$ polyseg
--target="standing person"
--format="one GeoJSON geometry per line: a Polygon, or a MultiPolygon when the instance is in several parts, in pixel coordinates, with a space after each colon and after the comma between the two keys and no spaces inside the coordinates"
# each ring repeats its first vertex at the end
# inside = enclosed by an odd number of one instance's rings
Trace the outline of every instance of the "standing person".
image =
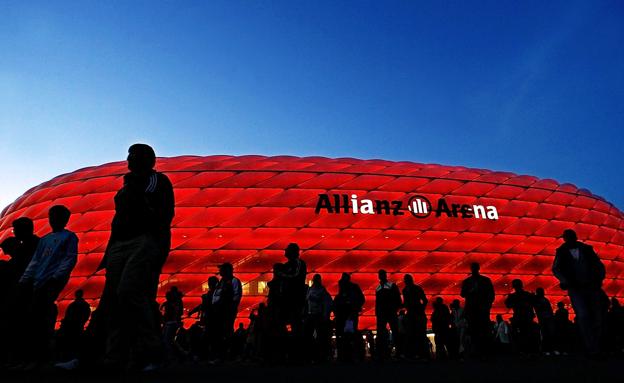
{"type": "Polygon", "coordinates": [[[219,322],[214,311],[213,298],[215,291],[219,281],[216,276],[210,276],[207,281],[208,291],[201,296],[201,303],[188,312],[189,317],[198,312],[199,312],[199,322],[203,327],[203,331],[201,332],[199,348],[199,356],[204,359],[207,358],[212,359],[216,358],[216,351],[215,347],[216,343],[216,336],[218,332],[216,328],[219,322]]]}
{"type": "Polygon", "coordinates": [[[17,283],[23,274],[30,262],[38,245],[40,238],[34,234],[34,223],[30,218],[24,217],[20,217],[12,222],[14,237],[16,240],[16,246],[9,262],[11,264],[12,270],[14,276],[13,283],[17,283]]]}
{"type": "Polygon", "coordinates": [[[349,273],[343,273],[338,283],[338,292],[334,299],[334,308],[338,359],[342,361],[351,361],[355,355],[355,342],[359,332],[358,328],[359,320],[359,315],[365,302],[365,297],[359,285],[351,281],[349,273]]]}
{"type": "Polygon", "coordinates": [[[570,350],[573,323],[569,320],[569,311],[565,307],[564,302],[557,302],[557,309],[554,315],[554,331],[555,337],[554,354],[557,355],[562,354],[567,355],[570,350]]]}
{"type": "Polygon", "coordinates": [[[57,313],[56,300],[68,281],[71,273],[77,261],[78,245],[78,236],[65,228],[71,216],[69,209],[62,205],[55,205],[49,209],[49,221],[52,231],[41,239],[31,260],[19,281],[20,285],[27,291],[31,297],[28,317],[30,325],[29,339],[28,343],[33,350],[26,358],[36,362],[44,362],[49,356],[49,351],[50,342],[53,336],[57,313]]]}
{"type": "Polygon", "coordinates": [[[406,310],[407,334],[407,338],[404,343],[406,347],[406,355],[409,357],[417,356],[423,358],[427,358],[429,354],[428,340],[426,335],[427,327],[427,319],[425,311],[428,301],[424,291],[419,285],[415,284],[411,274],[404,274],[404,287],[402,291],[403,295],[403,305],[406,310]]]}
{"type": "Polygon", "coordinates": [[[242,298],[242,284],[240,280],[234,276],[233,264],[227,262],[219,265],[219,274],[221,277],[216,287],[212,298],[212,302],[216,319],[215,323],[217,326],[216,340],[217,344],[216,349],[218,355],[218,359],[222,359],[228,356],[229,351],[234,330],[234,324],[238,311],[238,307],[242,298]]]}
{"type": "Polygon", "coordinates": [[[375,293],[376,294],[375,309],[377,337],[377,344],[376,348],[379,360],[382,360],[388,357],[390,353],[388,327],[389,326],[394,338],[398,335],[398,323],[397,312],[401,305],[401,294],[396,284],[387,280],[387,271],[380,269],[378,272],[379,284],[376,288],[375,293]]]}
{"type": "Polygon", "coordinates": [[[172,286],[166,294],[165,299],[166,299],[160,307],[162,314],[162,323],[163,321],[162,333],[163,341],[166,353],[166,357],[170,360],[172,359],[174,353],[175,343],[175,337],[178,330],[182,325],[183,305],[183,293],[178,290],[177,286],[172,286]]]}
{"type": "Polygon", "coordinates": [[[40,239],[34,232],[34,225],[32,219],[25,217],[19,217],[12,222],[14,236],[5,239],[0,246],[6,256],[11,258],[7,261],[0,261],[0,362],[24,353],[24,344],[18,339],[17,335],[28,331],[24,326],[25,322],[18,319],[20,313],[26,311],[28,296],[22,296],[23,291],[18,286],[18,282],[32,258],[40,239]]]}
{"type": "Polygon", "coordinates": [[[535,295],[523,289],[523,282],[519,279],[513,279],[512,284],[514,292],[508,295],[505,301],[506,308],[512,308],[513,314],[511,319],[511,323],[513,331],[513,339],[518,351],[522,353],[530,353],[536,351],[535,343],[534,324],[533,320],[535,317],[533,305],[535,301],[535,295]]]}
{"type": "Polygon", "coordinates": [[[457,358],[464,354],[466,344],[465,337],[465,332],[467,325],[464,315],[464,310],[461,306],[459,299],[455,299],[450,303],[451,317],[451,327],[448,344],[449,356],[452,358],[457,358]]]}
{"type": "Polygon", "coordinates": [[[497,350],[497,352],[503,355],[508,355],[510,351],[511,343],[511,331],[507,322],[503,318],[501,314],[496,314],[496,323],[494,328],[495,336],[495,343],[497,350]]]}
{"type": "Polygon", "coordinates": [[[541,351],[548,357],[553,351],[554,324],[553,319],[554,315],[551,303],[545,296],[545,290],[541,287],[537,287],[534,305],[535,312],[537,316],[540,329],[541,339],[541,351]]]}
{"type": "Polygon", "coordinates": [[[83,290],[79,289],[75,291],[75,299],[68,306],[65,312],[64,318],[62,319],[58,334],[57,351],[59,355],[59,360],[67,361],[77,358],[80,347],[85,325],[91,314],[91,307],[83,297],[83,290]]]}
{"type": "Polygon", "coordinates": [[[471,264],[471,276],[464,280],[461,287],[461,297],[465,298],[465,305],[464,312],[471,341],[472,348],[475,354],[483,356],[487,351],[491,326],[490,317],[490,312],[495,296],[494,288],[490,279],[480,274],[480,266],[477,262],[471,264]]]}
{"type": "Polygon", "coordinates": [[[307,287],[306,282],[307,268],[306,264],[300,257],[300,247],[295,243],[290,243],[285,250],[285,256],[287,260],[283,265],[278,272],[283,288],[283,294],[284,304],[281,309],[284,316],[286,326],[290,326],[292,341],[289,348],[289,356],[298,359],[302,359],[303,343],[303,317],[307,287]]]}
{"type": "Polygon", "coordinates": [[[309,343],[308,350],[310,350],[312,355],[312,360],[318,362],[327,362],[330,352],[330,316],[332,308],[332,298],[322,283],[322,279],[320,274],[315,274],[312,280],[312,284],[306,295],[305,323],[306,331],[306,338],[309,343]]]}
{"type": "Polygon", "coordinates": [[[604,324],[604,319],[602,303],[604,294],[601,287],[605,276],[605,267],[591,246],[578,241],[577,236],[574,230],[566,229],[562,236],[564,243],[557,249],[552,269],[554,275],[560,281],[560,285],[563,290],[567,290],[575,313],[582,341],[590,357],[596,357],[600,352],[604,324]]]}
{"type": "Polygon", "coordinates": [[[111,234],[104,258],[100,266],[106,268],[106,277],[102,301],[106,302],[106,311],[110,317],[105,363],[112,367],[122,368],[131,365],[139,369],[152,370],[162,361],[161,339],[158,323],[158,308],[156,297],[160,273],[170,250],[171,234],[170,228],[174,213],[174,198],[172,184],[167,176],[154,170],[156,159],[154,151],[150,146],[143,144],[134,144],[129,148],[127,161],[129,172],[124,177],[124,184],[114,197],[115,213],[112,223],[111,234]]]}
{"type": "Polygon", "coordinates": [[[437,297],[433,304],[433,311],[431,316],[432,328],[434,335],[434,339],[436,347],[436,359],[446,359],[450,354],[449,349],[450,342],[449,342],[452,318],[448,306],[444,302],[442,297],[437,297]]]}

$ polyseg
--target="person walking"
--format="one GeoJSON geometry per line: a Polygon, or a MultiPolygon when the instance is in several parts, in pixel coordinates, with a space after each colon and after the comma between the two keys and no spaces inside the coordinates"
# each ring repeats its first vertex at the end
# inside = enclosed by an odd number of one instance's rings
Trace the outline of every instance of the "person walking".
{"type": "Polygon", "coordinates": [[[562,236],[564,243],[557,249],[552,268],[553,273],[560,283],[560,287],[568,292],[575,314],[582,342],[589,357],[597,357],[601,351],[601,344],[604,327],[604,311],[602,303],[605,294],[602,289],[602,283],[605,277],[605,267],[592,247],[579,241],[576,232],[570,228],[563,232],[562,236]]]}
{"type": "Polygon", "coordinates": [[[129,172],[123,176],[123,186],[114,197],[115,211],[111,227],[111,236],[100,267],[106,269],[104,290],[100,305],[106,304],[106,312],[109,319],[105,364],[112,368],[124,368],[129,367],[148,371],[156,368],[164,360],[158,320],[158,307],[156,297],[160,273],[169,253],[171,240],[171,224],[174,214],[174,199],[172,183],[165,174],[155,171],[156,156],[153,149],[145,144],[134,144],[129,148],[127,160],[129,172]]]}

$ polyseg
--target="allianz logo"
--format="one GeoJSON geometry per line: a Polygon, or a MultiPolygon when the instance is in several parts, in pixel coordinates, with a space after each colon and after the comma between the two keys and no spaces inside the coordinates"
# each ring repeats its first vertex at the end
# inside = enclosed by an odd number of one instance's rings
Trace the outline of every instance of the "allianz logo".
{"type": "Polygon", "coordinates": [[[497,208],[491,205],[467,204],[452,203],[443,198],[438,199],[435,206],[425,197],[421,195],[414,195],[406,202],[399,200],[381,200],[361,199],[355,194],[319,194],[319,196],[314,213],[319,214],[323,211],[332,214],[365,214],[369,215],[378,214],[400,216],[405,214],[405,211],[409,211],[414,218],[426,218],[435,212],[435,217],[440,217],[444,215],[450,218],[459,218],[470,219],[468,218],[495,220],[499,219],[497,208]]]}

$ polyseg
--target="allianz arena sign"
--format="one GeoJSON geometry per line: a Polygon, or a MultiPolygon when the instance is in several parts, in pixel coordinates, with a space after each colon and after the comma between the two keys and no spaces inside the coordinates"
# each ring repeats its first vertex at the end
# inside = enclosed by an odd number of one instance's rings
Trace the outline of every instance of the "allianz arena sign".
{"type": "MultiPolygon", "coordinates": [[[[159,299],[175,284],[185,293],[185,306],[190,309],[199,303],[208,277],[216,272],[216,264],[231,262],[244,285],[244,295],[239,316],[243,319],[264,299],[273,263],[284,261],[283,250],[289,242],[299,243],[310,274],[321,273],[330,293],[335,294],[341,272],[351,272],[353,280],[361,285],[367,298],[361,324],[365,328],[373,325],[374,297],[378,268],[387,269],[391,280],[400,282],[405,273],[411,273],[429,296],[442,296],[447,302],[458,297],[460,282],[468,275],[470,262],[480,262],[482,272],[491,278],[497,293],[492,314],[507,312],[502,300],[514,278],[521,278],[529,291],[542,286],[553,302],[567,299],[551,272],[552,261],[563,230],[571,227],[578,233],[579,239],[593,246],[605,264],[608,274],[603,286],[608,295],[624,298],[624,214],[604,199],[576,186],[526,175],[457,166],[346,158],[275,156],[186,156],[158,159],[156,168],[170,178],[174,187],[176,209],[172,227],[172,248],[160,280],[159,299]]],[[[96,270],[106,248],[114,209],[113,197],[122,184],[127,168],[125,160],[81,169],[53,178],[27,191],[0,214],[0,241],[11,235],[11,221],[22,216],[33,218],[38,235],[48,233],[47,209],[55,204],[63,204],[73,212],[68,228],[79,235],[79,259],[59,303],[61,315],[76,289],[81,288],[92,305],[98,303],[105,276],[96,270]]]]}

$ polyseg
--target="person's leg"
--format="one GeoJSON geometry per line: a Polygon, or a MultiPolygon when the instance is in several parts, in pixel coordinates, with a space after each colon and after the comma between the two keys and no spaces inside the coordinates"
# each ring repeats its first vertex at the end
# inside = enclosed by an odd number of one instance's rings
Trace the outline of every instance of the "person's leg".
{"type": "Polygon", "coordinates": [[[595,334],[596,328],[594,316],[595,304],[591,300],[596,297],[585,290],[575,289],[570,289],[569,292],[570,299],[576,316],[575,320],[577,324],[582,341],[586,349],[586,351],[592,354],[599,352],[599,347],[597,334],[595,334]]]}
{"type": "Polygon", "coordinates": [[[129,326],[126,314],[120,304],[118,290],[128,256],[128,252],[132,250],[131,244],[127,241],[114,241],[108,245],[106,257],[107,257],[104,290],[100,307],[105,296],[108,314],[106,321],[108,325],[106,340],[105,363],[113,365],[118,365],[125,364],[128,360],[130,344],[130,337],[135,334],[125,329],[129,326]]]}
{"type": "Polygon", "coordinates": [[[387,331],[388,318],[381,316],[376,316],[376,333],[377,331],[376,340],[376,348],[378,359],[382,360],[386,357],[388,346],[388,329],[387,331]]]}
{"type": "Polygon", "coordinates": [[[154,299],[155,283],[158,279],[161,252],[155,239],[150,236],[141,236],[136,241],[134,249],[130,253],[123,271],[117,291],[120,307],[126,312],[129,325],[128,330],[135,331],[135,345],[136,361],[139,366],[162,361],[162,343],[160,333],[160,326],[154,313],[158,311],[154,299]]]}
{"type": "MultiPolygon", "coordinates": [[[[400,336],[398,326],[398,318],[396,314],[391,314],[389,318],[388,317],[388,322],[392,335],[394,345],[396,346],[397,342],[397,340],[400,340],[400,336]]],[[[391,354],[392,347],[390,347],[389,351],[391,354]]]]}

